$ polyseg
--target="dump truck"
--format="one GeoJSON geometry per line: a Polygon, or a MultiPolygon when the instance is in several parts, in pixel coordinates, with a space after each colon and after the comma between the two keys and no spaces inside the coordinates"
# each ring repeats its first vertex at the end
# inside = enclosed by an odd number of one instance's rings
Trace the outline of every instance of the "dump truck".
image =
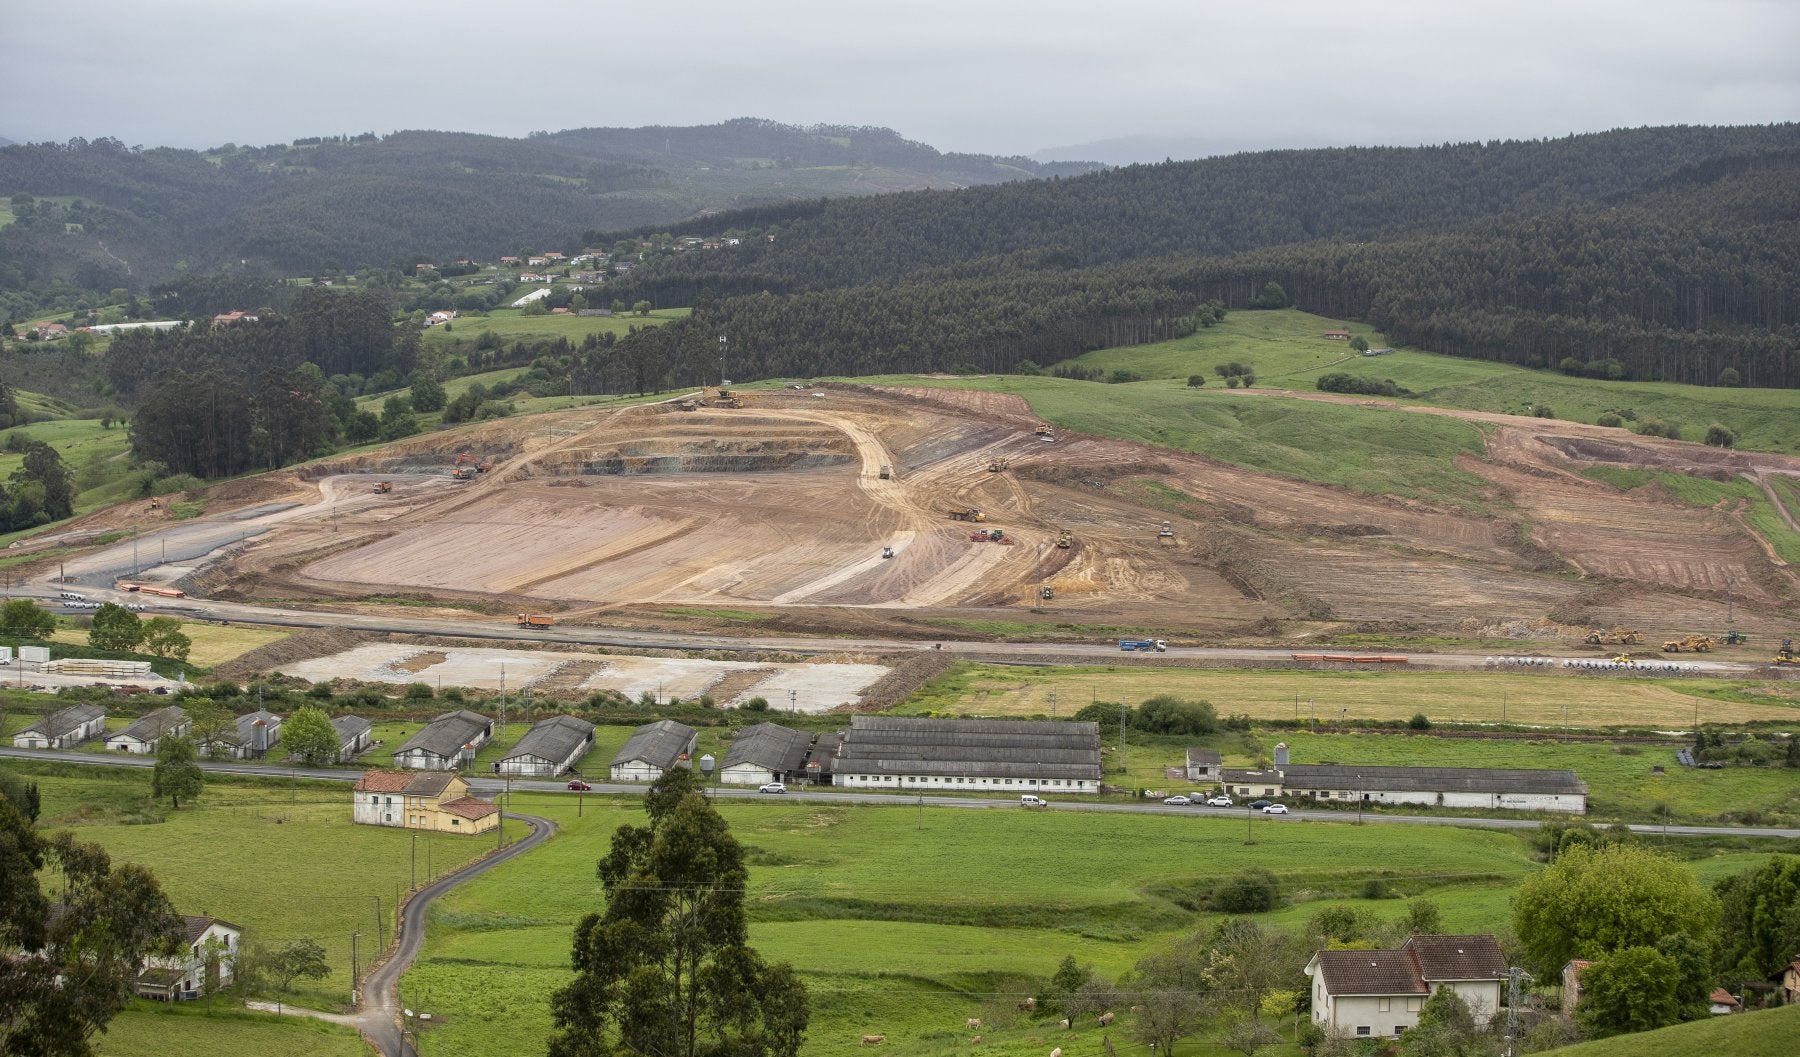
{"type": "Polygon", "coordinates": [[[949,516],[951,520],[975,522],[985,521],[985,516],[979,509],[971,508],[954,508],[948,511],[949,516]]]}
{"type": "Polygon", "coordinates": [[[1068,530],[1061,530],[1055,544],[1057,548],[1066,549],[1071,548],[1073,540],[1072,533],[1068,530]]]}
{"type": "Polygon", "coordinates": [[[879,477],[884,480],[891,479],[892,475],[891,465],[886,464],[880,465],[879,477]]]}
{"type": "Polygon", "coordinates": [[[392,486],[391,482],[383,481],[372,486],[371,491],[376,494],[386,494],[392,492],[392,486]]]}
{"type": "Polygon", "coordinates": [[[1009,465],[1009,460],[1004,458],[995,458],[990,461],[988,468],[989,472],[999,473],[1008,469],[1009,465]]]}
{"type": "Polygon", "coordinates": [[[1042,442],[1054,442],[1054,434],[1052,428],[1046,424],[1039,424],[1035,430],[1035,434],[1042,442]]]}
{"type": "Polygon", "coordinates": [[[1135,652],[1166,652],[1167,646],[1165,640],[1136,639],[1120,639],[1119,644],[1120,651],[1135,652]]]}
{"type": "Polygon", "coordinates": [[[493,468],[494,464],[493,460],[483,458],[476,466],[477,473],[487,473],[493,468]]]}
{"type": "Polygon", "coordinates": [[[1607,631],[1593,630],[1585,638],[1586,643],[1592,645],[1636,645],[1642,642],[1641,636],[1637,630],[1616,626],[1607,631]]]}
{"type": "Polygon", "coordinates": [[[1661,650],[1668,653],[1691,652],[1709,652],[1714,649],[1716,643],[1712,638],[1700,635],[1690,635],[1680,639],[1665,641],[1662,645],[1661,650]]]}
{"type": "Polygon", "coordinates": [[[517,615],[517,626],[522,628],[531,627],[547,628],[553,626],[555,622],[553,617],[522,612],[517,615]]]}
{"type": "Polygon", "coordinates": [[[463,466],[456,466],[451,473],[452,480],[465,482],[473,480],[475,472],[471,467],[463,466]]]}

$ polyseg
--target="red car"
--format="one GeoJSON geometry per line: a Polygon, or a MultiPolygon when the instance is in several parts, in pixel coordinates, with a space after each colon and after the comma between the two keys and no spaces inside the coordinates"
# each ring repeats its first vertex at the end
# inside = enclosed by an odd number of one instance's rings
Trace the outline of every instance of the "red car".
{"type": "Polygon", "coordinates": [[[572,791],[591,791],[592,786],[580,779],[573,779],[567,783],[567,788],[572,791]]]}

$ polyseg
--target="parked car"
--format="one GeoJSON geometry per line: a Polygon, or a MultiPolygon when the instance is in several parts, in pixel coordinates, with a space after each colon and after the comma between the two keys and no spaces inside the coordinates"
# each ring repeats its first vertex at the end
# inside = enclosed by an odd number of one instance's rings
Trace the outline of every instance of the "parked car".
{"type": "Polygon", "coordinates": [[[1167,805],[1182,806],[1191,805],[1194,801],[1186,795],[1174,795],[1164,798],[1162,802],[1167,805]]]}
{"type": "Polygon", "coordinates": [[[1278,803],[1272,803],[1262,808],[1262,812],[1270,814],[1288,814],[1289,810],[1286,805],[1278,803]]]}
{"type": "Polygon", "coordinates": [[[1273,802],[1266,799],[1259,799],[1251,802],[1248,806],[1255,809],[1264,809],[1272,805],[1273,802]]]}
{"type": "Polygon", "coordinates": [[[1029,808],[1037,808],[1049,806],[1049,802],[1038,796],[1031,794],[1022,794],[1020,798],[1021,806],[1029,808]]]}
{"type": "Polygon", "coordinates": [[[567,784],[567,788],[572,791],[591,791],[591,785],[580,779],[572,779],[567,784]]]}
{"type": "Polygon", "coordinates": [[[1232,807],[1234,802],[1231,797],[1223,794],[1219,794],[1208,799],[1204,802],[1209,806],[1222,807],[1232,807]]]}
{"type": "Polygon", "coordinates": [[[759,792],[770,794],[783,794],[787,791],[785,785],[778,781],[765,784],[759,787],[759,792]]]}

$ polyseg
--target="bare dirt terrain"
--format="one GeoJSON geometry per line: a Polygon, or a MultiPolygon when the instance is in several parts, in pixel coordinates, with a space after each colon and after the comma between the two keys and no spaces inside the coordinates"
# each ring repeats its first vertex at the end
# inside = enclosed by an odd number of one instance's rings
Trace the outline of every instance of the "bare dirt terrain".
{"type": "MultiPolygon", "coordinates": [[[[1580,475],[1584,465],[1641,466],[1715,476],[1800,474],[1800,459],[1719,451],[1557,421],[1465,413],[1485,425],[1488,451],[1459,465],[1491,483],[1486,514],[1297,481],[1147,445],[1068,434],[1045,444],[1023,400],[986,392],[839,385],[820,391],[753,391],[748,407],[680,410],[676,401],[611,410],[575,410],[481,424],[240,486],[259,514],[224,524],[217,495],[194,543],[243,540],[223,561],[148,570],[145,577],[181,580],[198,594],[238,600],[278,599],[375,612],[397,595],[446,615],[549,613],[559,622],[820,635],[981,636],[980,621],[1037,624],[1053,639],[1056,623],[1249,638],[1356,628],[1424,635],[1520,621],[1553,628],[1619,621],[1654,635],[1723,630],[1728,600],[1737,625],[1767,640],[1784,634],[1800,589],[1794,573],[1734,511],[1699,508],[1643,488],[1629,494],[1580,475]],[[458,451],[494,464],[465,483],[450,478],[458,451]],[[980,509],[981,523],[950,519],[951,510],[980,509]],[[971,532],[996,529],[1006,542],[971,541],[971,532]]],[[[127,556],[116,546],[82,565],[113,570],[127,556]]]]}

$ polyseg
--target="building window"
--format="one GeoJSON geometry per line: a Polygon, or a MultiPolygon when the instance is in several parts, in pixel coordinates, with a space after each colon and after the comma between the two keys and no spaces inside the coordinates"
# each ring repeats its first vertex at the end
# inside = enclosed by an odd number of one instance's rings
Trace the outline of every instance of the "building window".
{"type": "Polygon", "coordinates": [[[460,824],[460,820],[452,818],[452,826],[457,826],[460,824]]]}
{"type": "Polygon", "coordinates": [[[1371,1027],[1364,1025],[1359,1025],[1356,1029],[1356,1036],[1361,1037],[1369,1037],[1371,1034],[1371,1027]]]}
{"type": "Polygon", "coordinates": [[[1378,1012],[1390,1012],[1391,1006],[1391,999],[1387,998],[1380,998],[1378,1002],[1378,1012]]]}
{"type": "Polygon", "coordinates": [[[1423,999],[1415,998],[1408,998],[1406,1007],[1408,1012],[1419,1012],[1422,1008],[1423,999]]]}
{"type": "Polygon", "coordinates": [[[1406,1025],[1395,1025],[1393,1032],[1394,1038],[1399,1038],[1406,1029],[1406,1025]]]}

